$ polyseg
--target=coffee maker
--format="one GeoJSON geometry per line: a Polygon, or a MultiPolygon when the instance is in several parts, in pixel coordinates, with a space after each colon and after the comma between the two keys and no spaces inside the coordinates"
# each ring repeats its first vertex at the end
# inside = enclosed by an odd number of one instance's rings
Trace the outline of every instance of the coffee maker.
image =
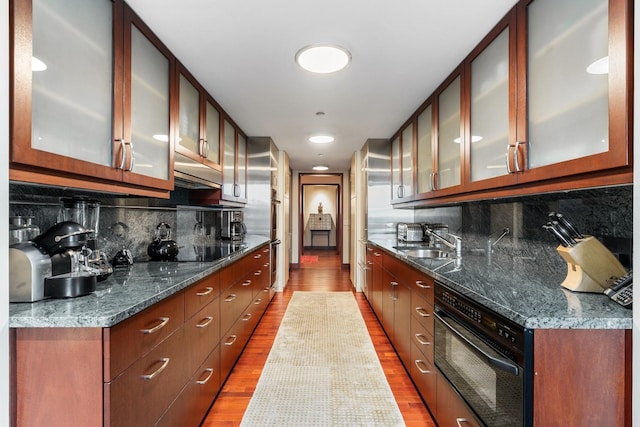
{"type": "Polygon", "coordinates": [[[222,211],[221,220],[221,239],[237,241],[243,240],[246,233],[246,227],[244,223],[242,211],[222,211]]]}
{"type": "Polygon", "coordinates": [[[9,248],[9,263],[10,273],[9,278],[10,302],[33,302],[46,298],[70,298],[88,294],[95,291],[98,273],[86,265],[88,250],[87,246],[88,237],[93,231],[71,221],[65,221],[56,224],[43,233],[37,236],[32,241],[16,243],[9,248]]]}
{"type": "Polygon", "coordinates": [[[60,198],[61,206],[58,216],[58,222],[71,221],[79,224],[86,229],[91,231],[87,238],[85,249],[81,254],[81,257],[87,257],[80,260],[85,266],[96,274],[98,282],[105,279],[113,272],[112,266],[107,260],[105,253],[99,249],[97,241],[98,240],[99,230],[100,203],[85,196],[75,196],[70,198],[60,198]]]}

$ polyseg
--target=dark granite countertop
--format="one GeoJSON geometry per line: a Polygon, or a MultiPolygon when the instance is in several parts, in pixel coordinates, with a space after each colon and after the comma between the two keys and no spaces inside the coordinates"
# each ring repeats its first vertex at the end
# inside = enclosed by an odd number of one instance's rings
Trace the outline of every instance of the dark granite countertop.
{"type": "Polygon", "coordinates": [[[395,238],[385,237],[370,237],[368,241],[389,253],[484,306],[527,328],[536,329],[632,329],[632,310],[621,307],[603,294],[572,292],[560,286],[566,275],[566,269],[557,269],[557,262],[547,262],[544,257],[558,257],[556,253],[542,253],[534,257],[517,257],[497,251],[489,256],[484,253],[480,254],[466,253],[458,260],[442,260],[419,259],[408,257],[401,251],[394,249],[397,244],[395,238]]]}
{"type": "Polygon", "coordinates": [[[34,327],[110,327],[138,313],[148,307],[172,295],[228,265],[234,261],[252,252],[269,241],[265,236],[246,236],[243,249],[235,251],[231,255],[212,262],[174,262],[170,261],[137,263],[127,269],[115,269],[113,274],[106,280],[98,283],[95,292],[85,296],[68,299],[47,299],[32,303],[11,303],[9,310],[9,326],[13,328],[34,327]]]}

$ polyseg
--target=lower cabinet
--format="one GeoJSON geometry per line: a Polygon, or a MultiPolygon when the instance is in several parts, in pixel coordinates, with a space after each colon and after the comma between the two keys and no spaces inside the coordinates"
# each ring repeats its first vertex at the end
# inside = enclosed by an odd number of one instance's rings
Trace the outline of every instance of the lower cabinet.
{"type": "Polygon", "coordinates": [[[17,427],[35,425],[66,426],[199,426],[268,305],[271,297],[269,275],[264,273],[264,257],[269,258],[267,245],[183,290],[110,328],[19,328],[11,330],[11,383],[12,391],[11,416],[17,427]],[[223,278],[233,277],[240,272],[244,273],[239,280],[231,284],[223,282],[223,278]]]}
{"type": "Polygon", "coordinates": [[[472,411],[441,374],[436,374],[436,390],[437,397],[436,416],[439,427],[481,427],[482,425],[475,417],[472,411]]]}

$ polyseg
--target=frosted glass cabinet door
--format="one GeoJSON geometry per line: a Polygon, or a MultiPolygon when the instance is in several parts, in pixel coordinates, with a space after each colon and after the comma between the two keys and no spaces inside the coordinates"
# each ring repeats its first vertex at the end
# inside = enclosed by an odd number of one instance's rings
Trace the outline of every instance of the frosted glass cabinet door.
{"type": "Polygon", "coordinates": [[[193,153],[200,155],[200,91],[182,74],[180,75],[179,96],[179,134],[176,143],[185,148],[193,153]]]}
{"type": "Polygon", "coordinates": [[[32,103],[31,107],[32,147],[39,150],[110,167],[112,163],[112,152],[113,40],[112,1],[63,0],[55,1],[33,0],[32,13],[33,32],[32,103]]]}
{"type": "Polygon", "coordinates": [[[245,136],[241,134],[238,134],[237,149],[237,180],[236,191],[235,196],[241,199],[245,200],[247,196],[246,191],[247,175],[247,140],[245,136]]]}
{"type": "Polygon", "coordinates": [[[507,28],[486,47],[471,63],[471,137],[470,146],[471,168],[471,181],[477,181],[509,174],[506,161],[509,132],[509,28],[507,28]]]}
{"type": "Polygon", "coordinates": [[[230,122],[225,119],[224,122],[224,145],[223,152],[224,150],[223,169],[223,181],[222,192],[224,196],[234,198],[236,193],[235,186],[236,156],[235,152],[236,144],[236,134],[235,127],[230,122]]]}
{"type": "Polygon", "coordinates": [[[133,147],[134,159],[130,169],[134,173],[165,180],[169,179],[169,169],[170,147],[168,135],[170,135],[169,93],[170,79],[170,60],[152,44],[136,27],[132,25],[131,42],[131,142],[133,147]]]}
{"type": "Polygon", "coordinates": [[[392,140],[391,147],[391,171],[392,193],[392,199],[397,199],[401,197],[401,165],[401,152],[400,139],[401,138],[397,137],[392,140]]]}
{"type": "Polygon", "coordinates": [[[527,8],[528,42],[528,89],[528,168],[530,169],[605,152],[609,150],[608,131],[609,126],[608,107],[608,66],[597,67],[598,61],[606,61],[608,57],[608,0],[535,0],[527,8]]]}
{"type": "Polygon", "coordinates": [[[208,100],[206,103],[206,140],[207,144],[206,157],[209,161],[218,165],[220,164],[220,113],[208,100]]]}
{"type": "Polygon", "coordinates": [[[413,194],[413,144],[414,124],[410,123],[402,132],[402,197],[411,197],[413,194]]]}
{"type": "Polygon", "coordinates": [[[461,135],[460,126],[461,108],[460,85],[460,76],[456,77],[438,97],[438,169],[437,173],[438,179],[438,189],[442,189],[459,185],[461,182],[461,135]]]}
{"type": "Polygon", "coordinates": [[[432,107],[430,104],[423,112],[418,115],[417,120],[417,157],[418,193],[426,193],[434,190],[432,181],[433,175],[433,159],[432,136],[432,124],[433,120],[432,115],[432,107]]]}

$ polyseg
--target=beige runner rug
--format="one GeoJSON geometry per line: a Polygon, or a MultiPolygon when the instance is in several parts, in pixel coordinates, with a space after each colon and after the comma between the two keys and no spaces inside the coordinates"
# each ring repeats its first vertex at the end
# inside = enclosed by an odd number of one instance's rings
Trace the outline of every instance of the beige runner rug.
{"type": "Polygon", "coordinates": [[[349,292],[295,292],[289,304],[253,396],[246,411],[241,425],[247,427],[271,426],[286,427],[337,426],[405,426],[402,417],[378,359],[372,342],[354,296],[349,292]]]}

